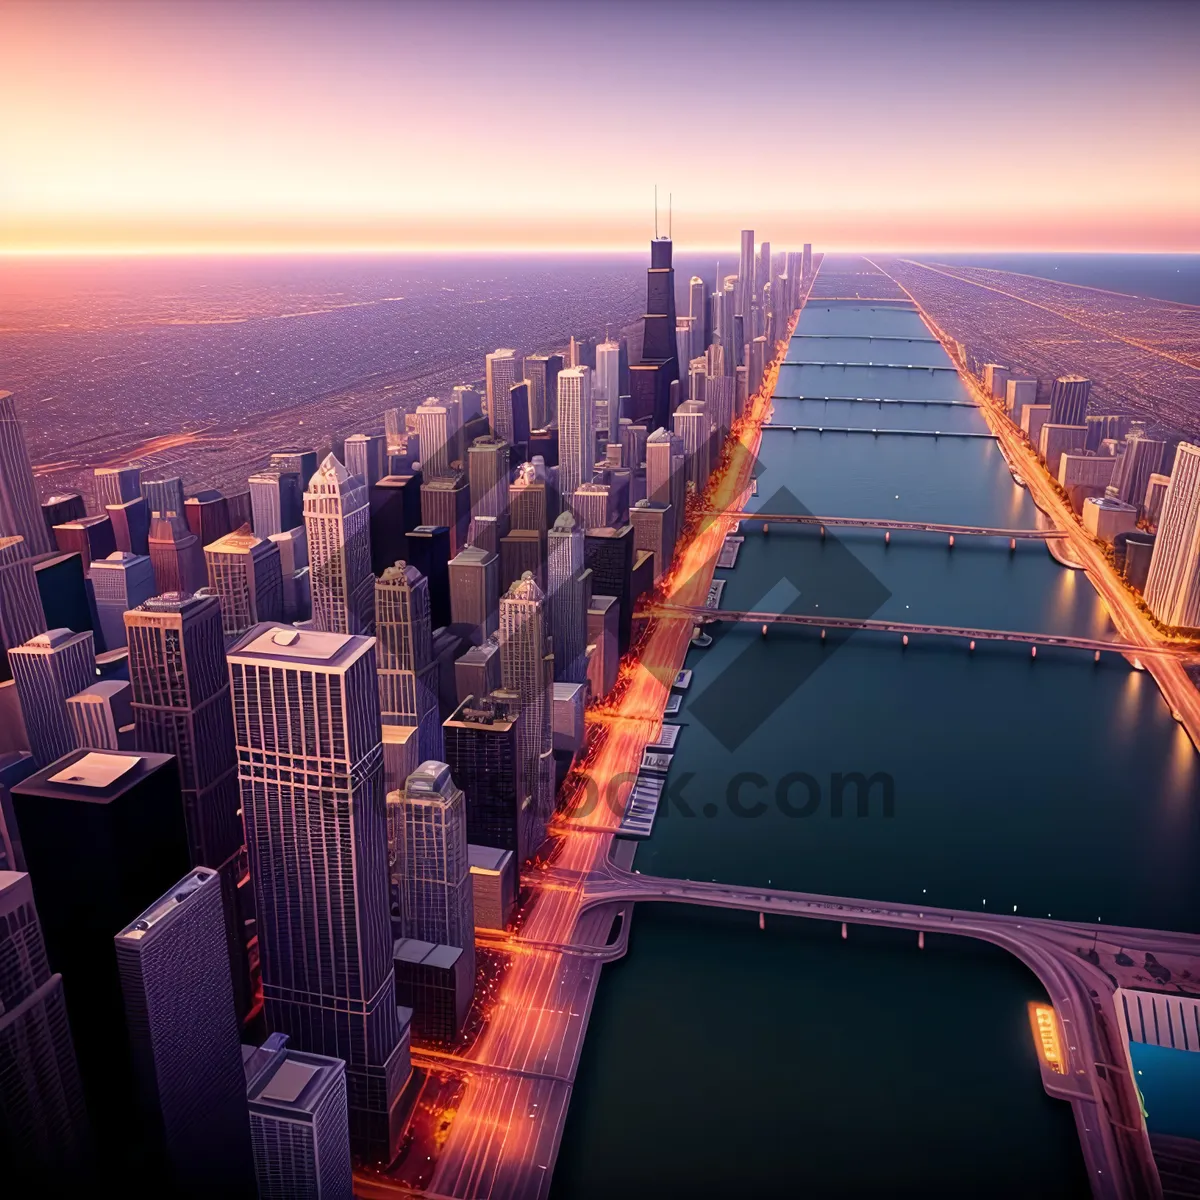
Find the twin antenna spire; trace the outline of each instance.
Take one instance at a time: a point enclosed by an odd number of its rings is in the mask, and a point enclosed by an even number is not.
[[[659,240],[658,208],[657,189],[657,184],[654,187],[654,211],[655,239]],[[668,240],[672,238],[672,194],[669,192],[668,203]]]

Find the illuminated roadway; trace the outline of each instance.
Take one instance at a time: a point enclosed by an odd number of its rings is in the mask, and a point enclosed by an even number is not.
[[[1165,657],[1192,662],[1200,661],[1200,653],[1192,646],[1163,645],[1148,647],[1141,644],[1036,632],[973,628],[901,622],[883,619],[853,618],[816,614],[763,612],[715,609],[700,605],[652,604],[639,609],[640,615],[658,615],[687,614],[692,620],[727,621],[767,625],[775,624],[892,633],[908,636],[927,635],[1083,650],[1091,652],[1115,652],[1147,660],[1156,657]]]
[[[743,511],[723,514],[744,521],[758,521],[766,523],[793,523],[835,527],[864,528],[935,533],[952,535],[979,536],[1041,540],[1066,537],[1067,533],[1058,529],[1012,529],[902,520],[804,514],[775,514],[756,511]]]

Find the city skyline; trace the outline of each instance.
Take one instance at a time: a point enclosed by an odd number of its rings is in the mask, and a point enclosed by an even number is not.
[[[1189,74],[1200,44],[1200,13],[1186,5],[981,4],[698,4],[686,20],[673,4],[610,4],[598,23],[583,6],[527,2],[507,5],[139,4],[97,0],[93,3],[10,3],[0,15],[0,36],[12,48],[9,87],[24,99],[25,119],[0,133],[6,180],[0,253],[71,253],[632,250],[644,240],[657,183],[661,225],[698,250],[725,250],[732,222],[772,228],[779,240],[818,240],[827,248],[930,250],[978,249],[1199,250],[1200,114]],[[795,92],[773,88],[774,137],[744,146],[744,169],[756,182],[750,198],[716,156],[697,157],[684,142],[660,144],[652,164],[622,151],[651,99],[653,54],[664,43],[698,78],[717,79],[730,63],[754,56],[798,70]],[[562,44],[578,43],[610,88],[575,88],[552,72],[509,75],[499,86],[484,67],[549,21]],[[566,170],[535,179],[503,148],[519,138],[581,136],[585,152]],[[789,119],[803,90],[837,88],[852,53],[855,85],[813,125]],[[711,138],[740,137],[737,106],[710,109]],[[914,57],[937,64],[937,86],[914,84],[907,65]],[[488,177],[487,198],[461,184],[467,175]],[[457,84],[447,93],[441,71],[451,49]],[[899,95],[906,115],[898,126],[889,110]]]

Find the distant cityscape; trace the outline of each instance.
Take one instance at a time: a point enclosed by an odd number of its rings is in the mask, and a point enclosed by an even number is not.
[[[687,315],[677,315],[671,238],[654,237],[639,338],[577,337],[553,354],[501,347],[486,355],[481,380],[461,382],[320,454],[312,445],[261,447],[261,465],[235,490],[120,464],[94,468],[90,491],[39,496],[13,394],[0,396],[0,1011],[0,1143],[10,1148],[4,1171],[41,1188],[121,1181],[121,1188],[203,1195],[350,1196],[353,1162],[379,1170],[415,1154],[410,1124],[424,1071],[413,1066],[414,1047],[456,1049],[488,1020],[490,985],[476,945],[519,924],[523,867],[537,859],[555,822],[563,782],[588,754],[587,712],[612,694],[646,623],[638,610],[663,584],[702,513],[701,497],[732,446],[751,398],[764,394],[815,265],[810,247],[778,253],[745,230],[737,274],[689,281]]]

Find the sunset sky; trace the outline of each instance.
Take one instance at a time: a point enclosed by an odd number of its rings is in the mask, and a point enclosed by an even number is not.
[[[652,231],[652,189],[673,194],[675,238],[697,249],[729,247],[744,224],[783,244],[810,241],[826,248],[1200,250],[1200,3],[803,2],[689,0],[455,3],[136,0],[3,0],[4,98],[0,127],[0,251],[257,249],[638,248]]]

